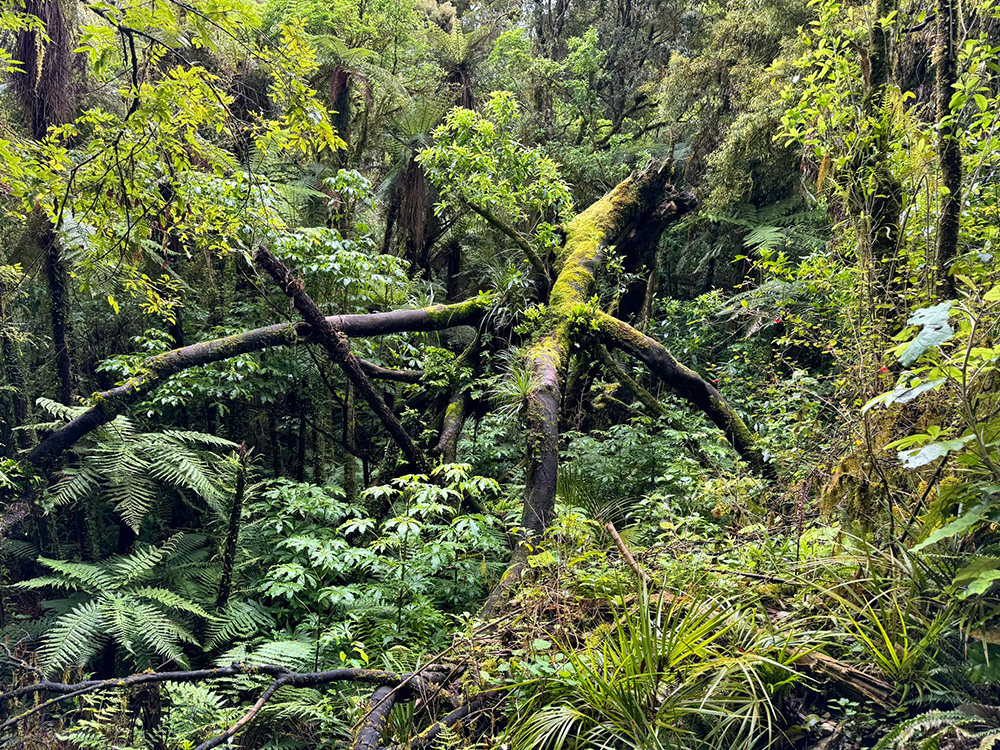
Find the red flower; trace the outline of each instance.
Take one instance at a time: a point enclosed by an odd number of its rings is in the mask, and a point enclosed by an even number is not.
[[[779,316],[778,318],[776,318],[774,322],[777,324],[779,324],[783,321],[782,320]]]
[[[879,371],[880,372],[884,373],[889,372],[888,368],[884,366],[882,366]]]

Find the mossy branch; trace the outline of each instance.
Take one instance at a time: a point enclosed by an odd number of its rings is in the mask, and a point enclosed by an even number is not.
[[[260,248],[254,257],[255,262],[270,275],[289,298],[334,363],[341,368],[358,393],[369,405],[416,471],[425,471],[428,465],[422,450],[415,444],[397,417],[375,389],[358,360],[351,351],[348,337],[343,330],[323,316],[318,306],[305,290],[303,283],[294,278],[289,269],[266,248]]]
[[[571,340],[578,311],[585,306],[593,286],[595,274],[606,247],[612,244],[638,219],[658,205],[678,217],[694,205],[693,199],[667,186],[665,174],[660,165],[652,162],[646,169],[630,177],[578,215],[566,225],[566,242],[557,255],[557,275],[550,296],[548,326],[528,353],[527,361],[535,383],[527,398],[528,459],[522,525],[528,535],[542,534],[551,520],[556,492],[558,459],[558,419],[561,396],[561,385],[569,355]]]
[[[756,473],[770,479],[775,477],[773,465],[765,459],[752,433],[743,420],[715,387],[693,370],[678,362],[664,346],[625,323],[605,313],[594,311],[592,321],[605,344],[619,349],[639,359],[681,397],[698,408],[721,429],[735,449]]]

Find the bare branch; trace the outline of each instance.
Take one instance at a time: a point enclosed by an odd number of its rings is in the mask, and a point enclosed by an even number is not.
[[[259,675],[272,677],[282,685],[304,687],[320,685],[341,681],[368,683],[395,689],[408,696],[411,691],[424,690],[427,684],[441,682],[444,678],[444,672],[427,669],[412,673],[394,673],[382,670],[347,668],[308,673],[295,672],[279,665],[254,665],[235,663],[227,667],[197,670],[168,672],[147,672],[123,678],[84,681],[76,683],[62,683],[45,680],[13,689],[0,695],[0,702],[9,701],[23,696],[42,693],[58,693],[57,697],[42,702],[0,724],[1,731],[48,707],[65,700],[100,691],[164,683],[182,683],[207,681],[243,675]],[[274,693],[265,691],[268,698]]]
[[[363,397],[378,417],[406,457],[419,472],[427,468],[427,461],[419,447],[415,444],[398,419],[376,390],[355,356],[351,351],[347,335],[338,327],[323,316],[319,308],[306,291],[302,282],[294,278],[289,269],[266,248],[260,248],[255,255],[255,262],[268,273],[291,300],[331,359],[342,369],[359,394]]]

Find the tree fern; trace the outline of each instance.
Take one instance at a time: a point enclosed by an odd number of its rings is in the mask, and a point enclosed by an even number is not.
[[[219,500],[230,471],[224,458],[205,448],[228,449],[235,446],[232,442],[215,436],[191,431],[171,430],[160,433],[143,433],[126,417],[121,416],[96,432],[92,442],[79,452],[79,465],[67,469],[49,493],[53,504],[74,504],[97,498],[110,502],[125,523],[136,530],[166,489],[191,492],[211,505]],[[41,399],[38,404],[62,421],[69,421],[84,410]]]
[[[143,587],[133,591],[132,595],[138,598],[161,604],[172,609],[189,613],[209,621],[214,617],[202,607],[167,589],[152,587]]]
[[[804,207],[800,200],[790,199],[773,203],[759,208],[750,204],[741,205],[732,214],[710,214],[703,217],[715,222],[745,229],[744,246],[747,250],[754,251],[788,249],[801,253],[820,249],[826,245],[828,220],[822,209]]]
[[[130,555],[119,555],[98,563],[70,562],[40,558],[39,562],[54,574],[19,583],[20,588],[67,589],[74,592],[75,600],[45,602],[60,613],[42,638],[41,663],[43,670],[50,672],[70,666],[86,666],[109,637],[130,655],[134,668],[147,669],[154,659],[157,663],[173,658],[183,662],[184,645],[197,643],[190,629],[192,622],[211,621],[213,616],[199,604],[169,589],[148,584],[169,563],[171,567],[183,566],[185,559],[199,553],[205,537],[195,537],[193,543],[183,535],[176,535],[159,547],[143,546]]]

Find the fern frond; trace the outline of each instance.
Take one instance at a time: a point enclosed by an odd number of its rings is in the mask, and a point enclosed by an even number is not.
[[[0,540],[0,554],[14,560],[34,560],[38,555],[38,551],[35,545],[30,542],[24,540],[10,539]]]
[[[77,468],[71,468],[64,470],[63,475],[49,491],[54,503],[58,505],[73,504],[91,497],[97,493],[100,485],[100,477],[91,464],[85,464]]]
[[[172,609],[192,614],[207,620],[212,620],[214,616],[199,605],[169,590],[155,587],[142,587],[129,592],[132,596],[160,604]]]
[[[268,610],[257,602],[247,601],[231,601],[224,611],[219,616],[210,628],[208,647],[213,648],[219,645],[237,640],[245,642],[257,634],[271,629],[274,625],[274,621]]]
[[[111,634],[131,654],[138,657],[137,662],[154,655],[164,659],[176,659],[183,655],[183,643],[196,643],[197,641],[189,631],[152,604],[141,602],[130,596],[118,596],[102,600],[101,606]]]
[[[92,600],[78,605],[68,613],[58,618],[53,627],[45,634],[39,654],[40,666],[48,674],[68,666],[85,664],[99,651],[107,636],[103,614],[97,601]]]
[[[212,434],[193,431],[171,430],[165,430],[162,434],[171,439],[183,444],[194,445],[205,445],[230,450],[235,449],[237,444],[227,439]]]
[[[876,745],[876,750],[901,750],[911,743],[914,738],[929,731],[946,727],[966,725],[981,720],[977,717],[971,717],[957,710],[931,711],[899,724]]]
[[[87,411],[89,407],[75,407],[65,405],[57,401],[42,397],[36,399],[36,404],[49,414],[63,421],[68,422]]]
[[[75,591],[80,591],[81,587],[79,582],[62,576],[39,576],[34,578],[18,582],[13,585],[20,589],[33,590],[48,588],[60,590]]]
[[[113,571],[119,579],[117,585],[111,588],[119,588],[130,583],[141,580],[148,576],[156,566],[173,553],[185,535],[179,532],[171,537],[159,547],[151,546],[145,546],[138,549],[130,555],[112,557],[104,564],[109,570]]]
[[[61,561],[43,557],[39,557],[37,562],[64,577],[68,583],[93,591],[109,590],[115,587],[113,578],[97,564],[69,561]]]
[[[215,660],[217,665],[225,665],[236,661],[240,661],[253,664],[281,664],[293,669],[310,669],[315,662],[316,651],[314,643],[291,640],[265,642],[249,649],[246,645],[239,645],[232,648],[222,654]]]

